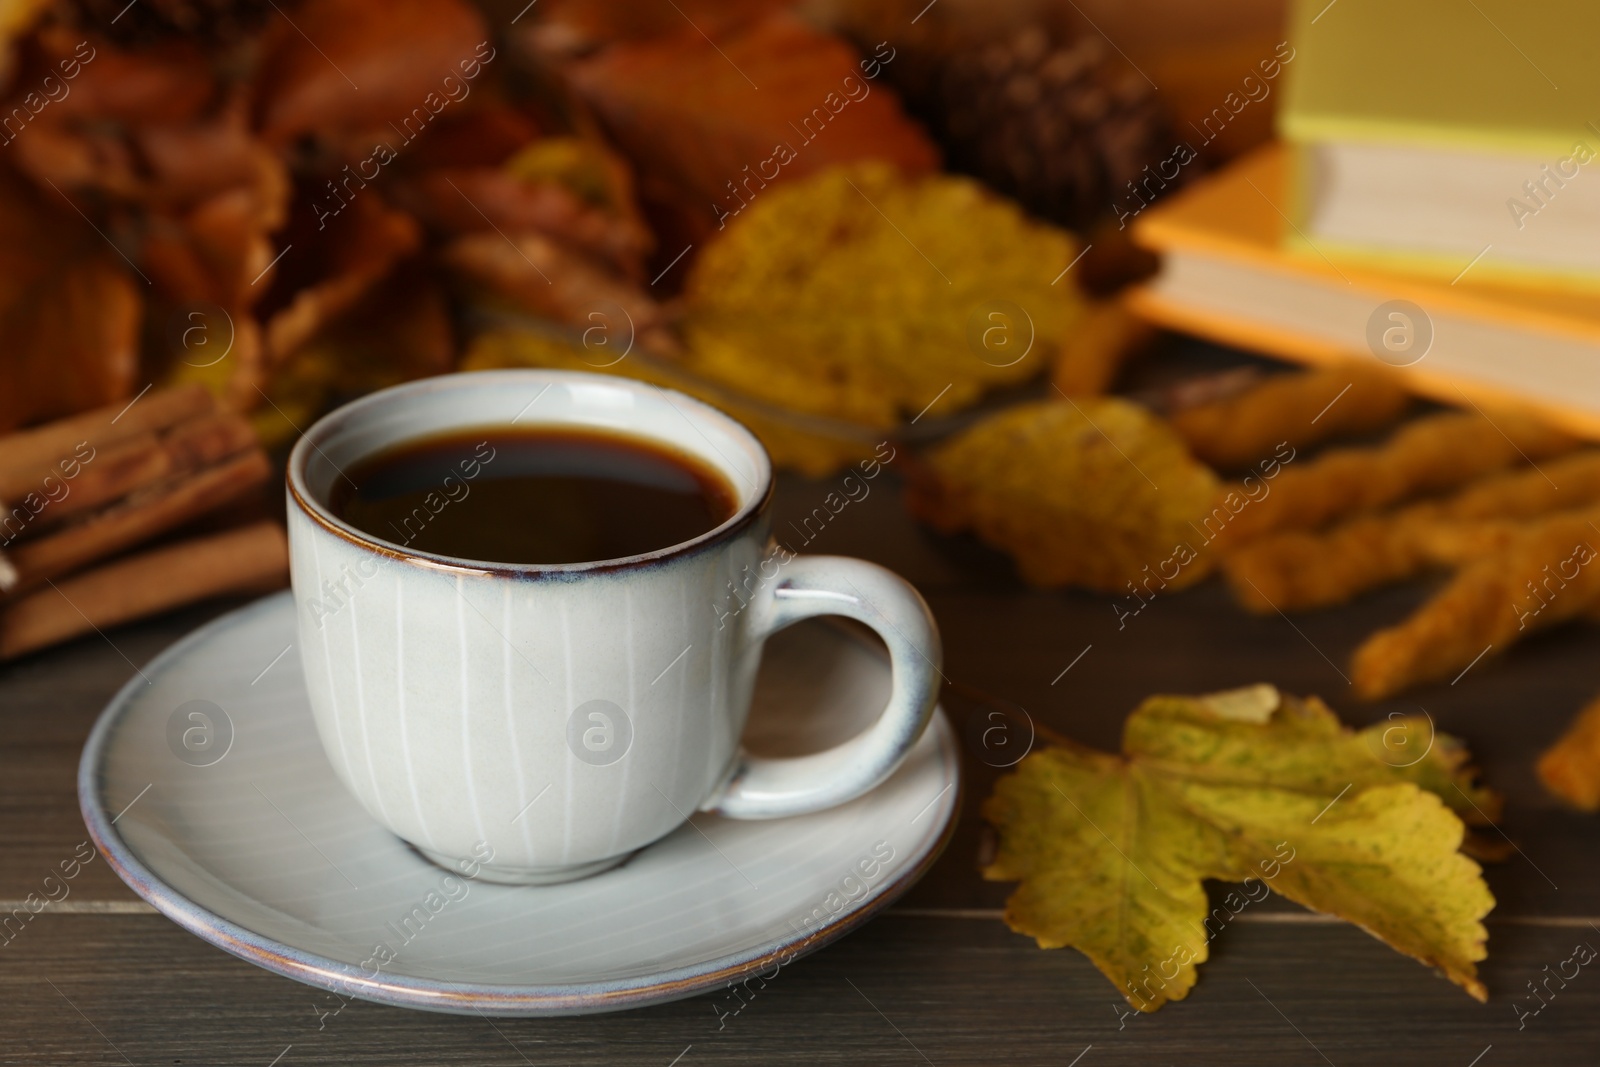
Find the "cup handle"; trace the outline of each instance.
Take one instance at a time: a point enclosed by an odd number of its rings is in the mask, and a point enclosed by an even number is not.
[[[899,766],[929,722],[940,688],[942,652],[938,633],[929,608],[914,587],[889,570],[866,561],[838,556],[797,556],[784,566],[784,576],[759,603],[751,638],[759,643],[791,624],[815,615],[842,615],[872,627],[888,646],[892,673],[892,692],[879,719],[855,738],[822,752],[794,758],[762,759],[741,750],[727,783],[700,808],[738,819],[767,819],[815,812],[849,801],[879,785]]]

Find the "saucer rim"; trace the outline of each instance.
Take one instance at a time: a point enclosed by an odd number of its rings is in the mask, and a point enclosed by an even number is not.
[[[519,1017],[600,1013],[684,999],[778,963],[780,967],[835,942],[889,906],[922,878],[943,853],[954,835],[965,791],[954,734],[942,706],[937,706],[927,728],[936,732],[940,755],[955,792],[944,824],[934,841],[904,870],[807,935],[773,941],[715,959],[634,977],[550,985],[518,985],[453,982],[425,977],[372,978],[359,966],[335,960],[256,932],[219,915],[170,886],[145,863],[119,833],[98,794],[97,783],[112,731],[148,682],[145,675],[163,672],[216,634],[281,606],[292,611],[292,594],[286,590],[264,596],[201,625],[159,653],[121,687],[98,716],[80,757],[77,781],[80,812],[94,844],[124,883],[166,917],[202,940],[263,969],[336,994],[391,1005],[452,1014]]]

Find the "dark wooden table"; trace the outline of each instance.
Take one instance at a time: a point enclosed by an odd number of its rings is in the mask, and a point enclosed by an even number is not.
[[[982,882],[975,870],[982,839],[977,807],[998,775],[976,746],[964,754],[967,792],[956,836],[934,871],[894,907],[846,940],[792,966],[720,1029],[713,996],[603,1017],[486,1021],[355,1003],[319,1026],[315,991],[242,962],[191,936],[141,903],[99,859],[88,864],[63,902],[51,906],[0,949],[0,1064],[628,1064],[691,1067],[701,1064],[1078,1064],[1440,1065],[1444,1067],[1592,1064],[1600,1060],[1600,975],[1585,969],[1520,1029],[1513,1000],[1585,941],[1600,947],[1600,819],[1565,812],[1539,790],[1531,764],[1571,714],[1600,688],[1595,631],[1569,626],[1474,667],[1455,685],[1432,686],[1380,706],[1356,704],[1338,670],[1364,634],[1404,614],[1425,590],[1397,589],[1341,610],[1286,620],[1243,615],[1216,581],[1153,604],[1121,630],[1106,598],[1026,589],[1003,558],[966,538],[936,538],[907,519],[890,479],[879,479],[868,499],[847,506],[809,549],[871,558],[906,574],[928,597],[943,629],[949,678],[1015,703],[1035,720],[1097,746],[1115,747],[1124,715],[1150,692],[1202,692],[1260,681],[1324,696],[1353,724],[1424,706],[1443,729],[1465,738],[1508,804],[1502,829],[1519,850],[1487,872],[1498,906],[1488,920],[1487,1006],[1356,929],[1273,900],[1248,908],[1217,937],[1193,995],[1150,1016],[1119,1017],[1123,1001],[1075,950],[1042,951],[999,920],[1007,886]],[[0,914],[8,913],[85,839],[73,784],[80,747],[102,706],[139,664],[228,605],[213,605],[78,641],[0,669]],[[779,497],[779,524],[818,505],[834,483],[785,479]],[[974,707],[953,698],[947,704],[958,724]]]

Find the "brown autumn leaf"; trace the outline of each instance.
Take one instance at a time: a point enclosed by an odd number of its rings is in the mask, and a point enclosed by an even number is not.
[[[469,99],[459,108],[454,105],[441,112],[428,127],[426,135],[409,144],[403,157],[395,166],[401,170],[418,172],[439,168],[495,167],[501,165],[527,144],[541,135],[541,125],[535,119],[503,98],[502,94],[480,79]]]
[[[633,340],[662,353],[673,351],[677,345],[668,330],[665,310],[634,283],[607,270],[603,265],[534,231],[506,234],[490,231],[460,237],[445,248],[442,258],[446,264],[500,296],[536,314],[584,330],[595,328],[608,336]],[[621,322],[612,321],[620,311]]]
[[[1536,766],[1540,780],[1548,791],[1574,807],[1587,812],[1600,811],[1600,697],[1582,708],[1569,724],[1565,734],[1541,754]]]
[[[185,304],[203,301],[223,306],[232,314],[245,315],[267,292],[260,276],[277,254],[271,235],[283,226],[289,209],[290,180],[286,164],[250,131],[245,100],[237,95],[216,110],[191,123],[156,126],[137,131],[134,141],[151,172],[149,187],[139,198],[148,215],[140,257],[169,300]]]
[[[292,24],[287,17],[270,23],[262,41],[263,59],[257,82],[259,124],[267,141],[283,146],[307,134],[356,141],[374,134],[393,140],[403,139],[394,126],[421,108],[425,124],[451,104],[450,93],[464,96],[472,90],[447,87],[444,78],[461,87],[495,57],[486,26],[475,8],[461,0],[321,0],[294,8]]]
[[[268,447],[289,444],[309,421],[340,402],[405,381],[450,372],[456,352],[444,292],[430,268],[415,258],[402,263],[345,310],[324,323],[312,337],[276,365],[264,389],[273,403],[260,405],[254,413],[255,428]]]
[[[634,0],[544,0],[527,24],[526,33],[532,38],[536,50],[548,55],[579,54],[616,41],[645,39],[681,33],[689,22],[711,38],[719,41],[731,30],[787,6],[789,0],[679,0],[675,6],[638,3]]]
[[[8,170],[0,168],[0,335],[6,339],[0,358],[0,432],[105,404],[130,395],[136,377],[141,283],[107,241],[58,197],[53,202]]]
[[[638,221],[585,202],[580,196],[554,181],[530,181],[504,168],[436,169],[418,177],[415,184],[417,195],[412,200],[430,226],[454,234],[490,234],[536,231],[600,257],[635,279],[652,241],[648,232]]]
[[[906,117],[886,80],[865,78],[862,62],[881,68],[880,59],[863,60],[845,41],[813,29],[785,12],[741,27],[713,44],[690,27],[668,36],[614,45],[566,68],[571,86],[597,114],[626,155],[638,165],[647,199],[664,204],[703,234],[718,229],[718,220],[770,186],[845,163],[882,159],[910,173],[926,173],[938,167],[938,152],[922,129]]]
[[[179,129],[200,119],[218,103],[218,85],[204,54],[193,44],[174,41],[136,52],[124,51],[99,38],[52,27],[36,35],[43,65],[37,73],[53,72],[61,79],[66,94],[42,107],[10,144],[20,169],[46,189],[50,183],[70,192],[92,190],[131,201],[150,194],[154,183],[148,160],[143,157],[137,137],[144,131],[160,128]],[[16,89],[22,101],[35,87],[26,81]]]
[[[132,50],[55,28],[40,33],[39,47],[48,64],[59,72],[67,91],[16,137],[17,161],[47,197],[68,195],[106,230],[120,239],[150,285],[144,294],[152,298],[149,371],[160,376],[192,355],[163,328],[205,306],[205,318],[219,321],[203,332],[214,341],[226,330],[230,370],[242,380],[256,380],[261,334],[250,312],[267,287],[252,284],[276,254],[269,235],[285,221],[290,183],[285,163],[253,134],[246,96],[217,79],[210,58],[190,42],[172,40]]]
[[[246,99],[237,93],[193,121],[147,126],[133,131],[133,144],[150,171],[149,187],[140,199],[152,206],[166,208],[196,203],[234,189],[248,189],[255,199],[260,225],[270,230],[282,225],[290,189],[286,163],[251,130]]]
[[[283,239],[290,250],[276,267],[268,302],[263,308],[267,365],[279,363],[370,292],[402,261],[422,247],[421,227],[413,217],[388,205],[375,188],[357,189],[348,201],[337,201],[338,212],[308,219],[303,197]]]

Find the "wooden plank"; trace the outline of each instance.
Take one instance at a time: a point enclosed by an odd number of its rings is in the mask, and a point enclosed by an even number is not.
[[[0,997],[13,1023],[0,1048],[22,1062],[125,1062],[84,1016],[134,1062],[272,1063],[317,1063],[638,1063],[664,1067],[692,1044],[680,1067],[702,1062],[1067,1064],[1092,1044],[1079,1067],[1119,1062],[1325,1063],[1296,1026],[1334,1063],[1438,1063],[1465,1067],[1491,1043],[1480,1065],[1593,1063],[1600,1036],[1600,982],[1585,971],[1519,1033],[1512,998],[1569,955],[1574,940],[1600,937],[1600,820],[1563,811],[1537,787],[1531,760],[1593,691],[1593,628],[1567,627],[1476,666],[1458,684],[1433,686],[1392,702],[1364,706],[1343,695],[1342,663],[1364,634],[1403,615],[1426,591],[1413,585],[1341,609],[1287,620],[1242,614],[1215,582],[1154,603],[1120,630],[1106,598],[1024,588],[1004,557],[967,538],[934,537],[904,516],[895,484],[880,477],[867,498],[846,506],[804,550],[872,558],[913,578],[931,602],[946,637],[947,675],[970,689],[946,697],[958,727],[991,709],[973,690],[1010,702],[1031,719],[1103,747],[1115,747],[1124,714],[1151,691],[1201,691],[1263,680],[1328,698],[1352,724],[1423,706],[1443,728],[1466,739],[1509,804],[1503,827],[1522,851],[1488,872],[1497,900],[1485,973],[1493,999],[1486,1007],[1350,927],[1303,922],[1294,907],[1269,900],[1224,933],[1193,997],[1154,1016],[1118,1020],[1114,991],[1078,953],[1039,951],[993,917],[1010,888],[977,877],[982,828],[977,811],[1005,762],[967,731],[964,811],[951,849],[894,912],[777,978],[719,1031],[717,1010],[732,1010],[726,995],[604,1018],[489,1023],[356,1004],[316,1026],[320,994],[222,954],[137,905],[103,861],[90,862],[74,882],[68,909],[47,910],[0,953]],[[74,795],[77,754],[96,716],[115,690],[164,647],[231,604],[216,604],[86,638],[0,668],[0,902],[21,900],[85,838]],[[837,484],[784,478],[778,500],[778,526],[811,512]],[[979,918],[928,917],[926,909],[978,909]]]
[[[1443,728],[1467,740],[1492,783],[1509,797],[1504,827],[1524,853],[1490,874],[1501,908],[1545,914],[1600,914],[1600,821],[1564,811],[1536,784],[1531,762],[1596,686],[1588,661],[1594,630],[1577,625],[1538,636],[1503,659],[1486,659],[1456,685],[1435,685],[1398,700],[1365,706],[1339,694],[1344,685],[1335,669],[1365,633],[1402,615],[1424,592],[1416,586],[1393,590],[1343,609],[1286,620],[1239,613],[1216,582],[1156,602],[1121,629],[1105,598],[1076,593],[1044,593],[1021,587],[1004,558],[965,538],[939,538],[920,529],[903,513],[896,486],[881,478],[866,499],[845,507],[807,549],[861,555],[894,567],[918,582],[939,616],[947,652],[947,676],[1017,705],[1038,722],[1101,747],[1116,747],[1123,717],[1143,696],[1156,691],[1202,691],[1268,680],[1293,691],[1321,693],[1352,723],[1378,722],[1392,712],[1426,709]],[[77,752],[106,699],[157,651],[237,601],[195,609],[78,641],[0,669],[0,716],[8,742],[0,748],[0,900],[23,896],[84,837],[74,794]],[[932,906],[997,906],[1006,889],[981,883],[975,872],[981,826],[975,812],[1000,772],[1001,754],[986,751],[968,736],[966,805],[958,835],[934,876],[914,891],[913,902]],[[778,529],[821,502],[833,484],[786,479],[778,501]],[[111,900],[127,896],[120,884],[104,870],[91,874],[82,889]],[[988,709],[954,694],[946,699],[959,727]]]
[[[1102,1067],[1198,1062],[1267,1067],[1435,1064],[1465,1067],[1492,1045],[1479,1065],[1538,1063],[1543,1067],[1592,1064],[1600,1050],[1600,975],[1584,969],[1520,1030],[1510,997],[1566,958],[1579,938],[1600,944],[1595,932],[1516,926],[1494,928],[1495,960],[1486,971],[1495,1001],[1480,1006],[1455,987],[1348,926],[1238,923],[1221,934],[1192,997],[1149,1016],[1128,1016],[1106,980],[1073,951],[1040,951],[990,920],[934,919],[890,913],[834,947],[782,969],[768,984],[615,1015],[533,1021],[446,1016],[338,1000],[228,957],[158,917],[44,916],[4,949],[0,1001],[7,1005],[6,1054],[29,1062],[271,1064],[293,1067],[320,1064],[604,1064],[655,1067],[736,1064],[1032,1065]]]
[[[968,537],[942,537],[917,526],[882,479],[862,502],[847,505],[804,550],[862,556],[895,569],[918,584],[934,609],[944,638],[947,676],[1023,709],[1027,717],[1092,745],[1115,750],[1126,714],[1151,692],[1207,692],[1264,681],[1299,694],[1320,694],[1353,726],[1425,710],[1444,732],[1465,739],[1489,782],[1508,798],[1502,828],[1522,851],[1488,873],[1501,909],[1530,914],[1600,915],[1600,819],[1567,811],[1541,789],[1532,771],[1535,758],[1600,686],[1592,664],[1597,631],[1580,624],[1537,635],[1505,656],[1485,658],[1456,683],[1426,686],[1389,701],[1366,705],[1354,699],[1343,674],[1350,654],[1368,633],[1399,620],[1428,594],[1427,584],[1416,583],[1379,592],[1346,607],[1291,618],[1251,616],[1236,608],[1222,583],[1215,581],[1154,602],[1121,626],[1108,598],[1079,592],[1043,592],[1021,585],[1008,559]],[[912,904],[992,907],[1004,898],[1005,887],[985,885],[974,876],[981,826],[976,809],[1001,771],[989,765],[1008,759],[975,743],[983,731],[965,729],[967,786],[962,822],[944,860],[911,895]],[[822,502],[835,484],[789,481],[778,498],[775,528],[780,534]],[[960,728],[989,710],[980,702],[955,696],[945,701]]]
[[[5,740],[0,745],[0,899],[19,899],[39,890],[41,881],[88,836],[78,809],[76,790],[77,763],[85,739],[106,702],[156,654],[207,619],[245,601],[232,599],[194,607],[147,622],[114,629],[103,636],[93,634],[0,667],[0,724]],[[74,892],[84,899],[133,899],[133,895],[103,862],[90,862],[74,882]]]

